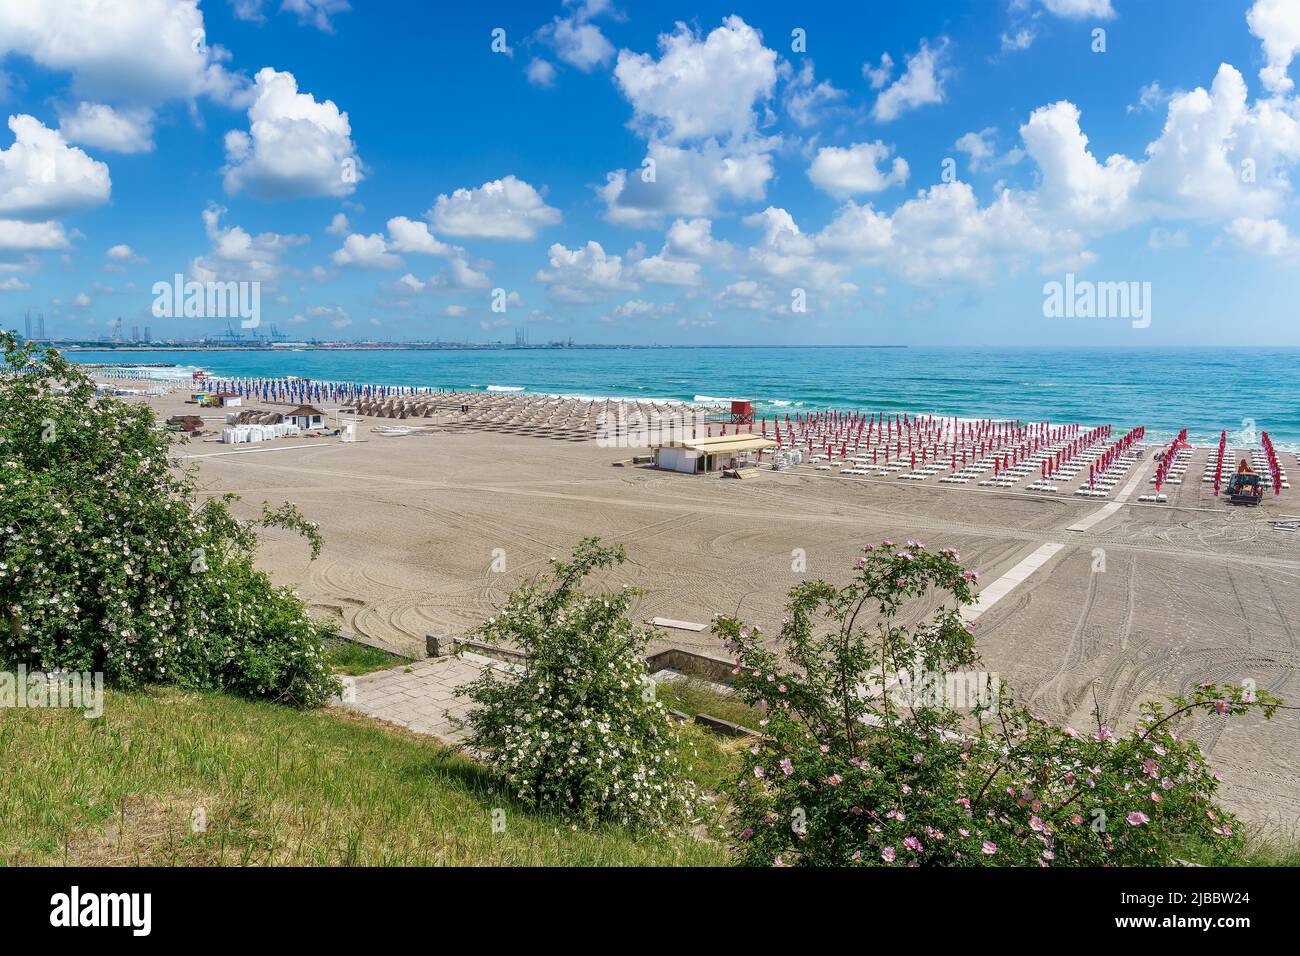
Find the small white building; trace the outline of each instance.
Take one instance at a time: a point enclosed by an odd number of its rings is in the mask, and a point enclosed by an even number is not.
[[[317,429],[325,427],[325,413],[321,410],[309,405],[301,405],[284,415],[284,422],[295,424],[302,430]]]
[[[762,451],[778,447],[776,442],[756,435],[740,433],[671,442],[654,448],[655,467],[685,473],[704,473],[733,468],[738,465],[755,461]]]

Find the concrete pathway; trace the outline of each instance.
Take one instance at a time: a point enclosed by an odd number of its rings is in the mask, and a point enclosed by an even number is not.
[[[508,665],[482,656],[467,653],[459,657],[444,657],[421,661],[356,677],[343,678],[344,688],[340,705],[373,717],[451,742],[458,742],[463,736],[448,717],[463,717],[469,709],[470,701],[453,693],[456,687],[477,679],[486,668],[504,669]]]
[[[1097,511],[1068,526],[1067,531],[1084,532],[1096,524],[1119,511],[1142,482],[1148,478],[1146,467],[1147,461],[1138,461],[1134,468],[1135,473],[1117,494],[1114,500],[1104,505]]]
[[[256,448],[234,451],[217,452],[211,453],[178,455],[177,458],[190,459],[202,459],[246,454],[263,453],[328,446],[338,444],[335,442],[316,442],[318,443],[285,445],[263,448]]]
[[[1060,551],[1064,545],[1056,542],[1047,542],[1017,564],[1007,572],[980,591],[975,603],[962,609],[962,618],[967,621],[973,621],[1008,594]]]

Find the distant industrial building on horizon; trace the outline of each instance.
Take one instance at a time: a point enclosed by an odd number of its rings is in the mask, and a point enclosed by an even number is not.
[[[28,308],[25,315],[24,337],[29,340],[43,340],[46,338],[45,320],[43,313],[37,313],[33,322],[32,309]]]

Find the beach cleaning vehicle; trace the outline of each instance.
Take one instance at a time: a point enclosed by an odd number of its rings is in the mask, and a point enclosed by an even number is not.
[[[1253,473],[1239,473],[1232,476],[1229,482],[1227,490],[1227,499],[1230,504],[1258,505],[1262,502],[1263,494],[1263,484],[1260,476]]]

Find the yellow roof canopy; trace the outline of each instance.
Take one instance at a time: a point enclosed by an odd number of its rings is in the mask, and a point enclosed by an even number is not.
[[[689,439],[667,443],[666,447],[681,447],[707,454],[727,453],[745,451],[764,450],[777,447],[777,443],[773,440],[750,434],[728,435]]]

